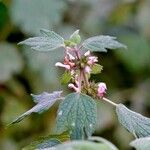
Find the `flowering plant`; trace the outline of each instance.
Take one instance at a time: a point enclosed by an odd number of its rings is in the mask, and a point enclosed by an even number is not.
[[[52,51],[57,48],[62,47],[65,49],[63,62],[56,62],[55,66],[64,68],[64,73],[61,79],[61,83],[67,85],[70,90],[72,90],[72,93],[66,96],[62,96],[62,91],[55,91],[51,93],[45,92],[41,94],[37,95],[31,94],[36,105],[13,121],[11,124],[17,123],[24,119],[27,116],[34,112],[37,113],[41,113],[44,111],[49,109],[57,100],[61,100],[61,102],[58,109],[56,121],[56,126],[54,130],[56,134],[34,143],[27,147],[26,149],[41,149],[53,147],[55,146],[55,149],[67,149],[67,146],[77,146],[82,147],[82,142],[73,143],[70,145],[58,145],[58,148],[56,145],[62,143],[67,140],[92,140],[96,139],[91,137],[95,129],[97,122],[97,112],[96,101],[102,100],[107,102],[115,107],[119,122],[130,132],[137,138],[143,138],[150,136],[150,119],[143,116],[130,110],[122,104],[117,104],[106,98],[105,96],[107,88],[106,84],[103,82],[95,83],[97,82],[91,80],[91,74],[96,74],[101,73],[103,67],[98,64],[98,57],[92,54],[92,52],[107,52],[108,49],[126,48],[126,46],[118,42],[115,37],[107,36],[102,35],[89,38],[81,43],[81,38],[79,34],[79,30],[75,31],[70,37],[69,39],[65,40],[59,35],[52,31],[46,30],[41,30],[41,36],[37,37],[30,38],[20,43],[31,47],[32,49],[40,51]],[[116,150],[117,148],[113,145],[107,141],[101,138],[96,138],[101,144],[99,144],[97,149],[104,149]],[[87,141],[86,145],[91,146],[91,149],[95,149]],[[130,145],[135,146],[136,141]]]

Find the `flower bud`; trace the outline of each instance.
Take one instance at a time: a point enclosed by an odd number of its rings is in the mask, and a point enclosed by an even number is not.
[[[74,85],[74,84],[71,83],[67,85],[69,86],[67,87],[71,88],[77,92],[79,92],[79,88]]]
[[[90,74],[91,70],[92,69],[88,66],[86,66],[84,70],[86,74],[87,73]]]
[[[57,62],[55,65],[55,66],[62,67],[68,70],[70,70],[70,66],[68,65],[66,65],[60,62]]]
[[[98,91],[97,96],[101,98],[102,98],[106,92],[107,88],[105,83],[101,82],[98,84],[98,88],[97,93]]]
[[[88,59],[87,63],[90,65],[92,65],[96,62],[98,62],[98,61],[97,57],[93,56],[89,56],[91,57],[88,57]]]
[[[88,52],[85,52],[84,56],[86,56],[86,57],[90,55],[90,51],[86,51]]]

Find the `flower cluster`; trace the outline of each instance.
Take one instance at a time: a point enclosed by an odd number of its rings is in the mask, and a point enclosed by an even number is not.
[[[64,59],[63,62],[58,62],[54,65],[56,66],[65,68],[66,71],[70,72],[71,76],[71,81],[68,85],[68,87],[72,89],[77,92],[81,92],[84,87],[89,88],[91,87],[89,79],[92,71],[93,66],[98,62],[98,58],[90,53],[90,51],[88,51],[83,54],[81,54],[80,49],[76,47],[71,48],[69,47],[66,48]],[[96,96],[100,98],[104,98],[103,97],[106,92],[107,88],[105,83],[101,82],[102,83],[95,84],[97,85],[96,92]]]

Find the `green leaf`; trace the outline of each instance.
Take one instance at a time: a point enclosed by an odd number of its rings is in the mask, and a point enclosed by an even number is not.
[[[70,41],[76,44],[79,44],[81,42],[81,38],[79,34],[79,30],[76,30],[70,37]]]
[[[120,123],[130,132],[136,137],[146,137],[150,136],[150,118],[145,117],[140,114],[130,110],[122,104],[118,104],[120,105],[117,105],[116,110],[117,115]]]
[[[37,37],[30,38],[19,43],[19,44],[23,44],[32,47],[30,48],[36,50],[41,51],[51,51],[58,48],[63,46],[64,44],[64,40],[61,36],[56,33],[52,31],[46,30],[41,30],[41,34],[42,34],[41,36]]]
[[[34,112],[35,113],[41,113],[49,109],[57,100],[61,98],[60,93],[61,95],[62,91],[56,91],[52,93],[43,92],[42,94],[38,95],[31,94],[31,96],[32,96],[35,103],[37,103],[36,105],[26,112],[24,113],[12,122],[11,121],[10,125],[13,124],[17,123],[21,121],[26,117],[30,115],[30,114]]]
[[[98,64],[94,64],[92,67],[91,75],[92,74],[97,74],[101,73],[102,69],[103,71],[103,66],[102,66]]]
[[[65,71],[65,72],[62,76],[61,80],[61,84],[66,84],[70,82],[68,81],[70,81],[72,76],[70,72],[69,71]]]
[[[69,142],[56,146],[56,150],[111,150],[113,149],[109,148],[109,146],[103,143],[96,143],[88,141],[71,141],[73,142]]]
[[[97,112],[96,104],[92,98],[86,95],[81,94],[77,93],[73,93],[68,95],[67,95],[63,101],[60,105],[58,111],[57,118],[56,131],[61,133],[62,132],[66,130],[69,130],[71,133],[71,138],[74,139],[81,139],[85,137],[86,136],[92,136],[90,135],[94,132],[96,124]]]
[[[59,135],[50,135],[46,137],[41,137],[36,140],[29,145],[23,148],[23,150],[35,150],[36,148],[36,150],[40,149],[38,150],[49,148],[57,145],[62,143],[63,142],[68,141],[70,138],[68,132],[65,132]]]
[[[92,136],[94,137],[90,137],[88,140],[101,143],[108,145],[108,147],[112,150],[118,150],[118,148],[113,144],[109,141],[101,137]]]
[[[140,138],[135,140],[130,143],[131,146],[135,148],[137,149],[135,150],[149,150],[150,148],[150,137],[146,137],[144,138]]]
[[[55,27],[60,24],[63,14],[67,8],[66,2],[65,1],[53,0],[13,0],[11,4],[10,15],[12,21],[15,25],[20,27],[22,31],[26,32],[25,33],[37,35],[38,34],[40,29],[43,28],[47,29],[51,29]]]
[[[6,43],[0,43],[0,83],[2,83],[8,80],[12,77],[13,74],[18,73],[20,72],[23,66],[22,58],[21,57],[17,50],[13,45]]]
[[[126,46],[122,44],[117,41],[116,42],[116,37],[107,36],[101,35],[102,36],[97,36],[89,38],[82,43],[82,46],[87,49],[91,51],[103,52],[107,52],[107,49],[115,49],[122,48],[126,48]]]

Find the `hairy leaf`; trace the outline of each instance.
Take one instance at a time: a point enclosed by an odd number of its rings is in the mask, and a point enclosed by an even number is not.
[[[102,66],[98,64],[94,64],[92,67],[91,75],[92,74],[96,74],[101,73],[102,69],[103,71],[103,66]]]
[[[74,139],[81,139],[85,136],[91,136],[95,128],[96,122],[97,113],[96,104],[92,98],[86,95],[81,94],[77,93],[73,93],[68,95],[67,95],[64,100],[60,105],[58,111],[57,120],[56,131],[58,132],[62,132],[66,130],[69,130],[71,133],[71,138]]]
[[[61,98],[61,96],[60,96],[62,92],[63,91],[56,91],[52,93],[43,92],[43,93],[39,95],[35,95],[31,94],[35,103],[37,103],[36,105],[26,112],[20,116],[11,123],[10,124],[10,125],[13,124],[17,123],[21,121],[26,117],[30,115],[30,114],[34,112],[37,113],[41,113],[49,109],[57,100]]]
[[[146,137],[150,136],[150,118],[145,117],[140,114],[130,110],[122,104],[120,104],[116,107],[116,111],[118,116],[119,121],[129,132],[134,133],[132,134],[136,137]]]
[[[54,149],[59,150],[112,150],[109,146],[103,143],[96,143],[88,141],[71,141],[73,142],[69,142],[56,146],[56,148]]]
[[[79,44],[81,42],[81,38],[79,34],[79,30],[76,30],[70,37],[70,41],[76,44]]]
[[[37,140],[33,142],[29,145],[23,148],[23,150],[33,150],[37,149],[35,150],[39,149],[42,150],[40,149],[44,149],[52,147],[62,143],[63,142],[68,141],[70,139],[69,136],[68,132],[65,132],[59,135],[50,135],[46,137],[41,137],[37,139]]]
[[[44,30],[41,30],[41,34],[42,34],[41,36],[37,37],[30,38],[19,43],[19,44],[23,44],[32,47],[30,48],[36,50],[41,51],[50,51],[60,47],[64,45],[64,40],[61,36],[56,33],[52,31],[46,30],[42,29]]]
[[[126,46],[122,44],[117,41],[116,42],[116,37],[107,36],[101,35],[102,36],[97,36],[89,38],[82,43],[82,46],[87,49],[91,51],[103,52],[107,52],[107,49],[115,49],[122,48],[126,48]]]
[[[150,137],[143,137],[145,138],[140,138],[135,140],[130,143],[130,145],[133,147],[137,149],[135,150],[149,150],[150,148]]]

